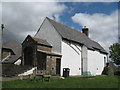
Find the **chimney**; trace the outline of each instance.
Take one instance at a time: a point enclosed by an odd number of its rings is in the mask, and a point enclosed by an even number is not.
[[[89,36],[89,30],[88,27],[87,29],[85,25],[82,29],[82,33],[83,33],[87,36]]]

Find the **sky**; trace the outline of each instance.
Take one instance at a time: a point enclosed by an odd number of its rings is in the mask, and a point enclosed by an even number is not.
[[[85,26],[89,28],[89,38],[96,41],[102,45],[105,49],[107,51],[109,51],[108,47],[114,43],[118,42],[118,2],[35,2],[4,2],[0,5],[2,5],[2,10],[0,10],[1,13],[2,11],[2,23],[4,24],[5,28],[3,34],[3,41],[12,40],[16,40],[20,42],[24,42],[23,41],[28,34],[34,36],[36,33],[41,24],[45,18],[46,17],[48,17],[56,21],[75,29],[81,31],[82,27]]]

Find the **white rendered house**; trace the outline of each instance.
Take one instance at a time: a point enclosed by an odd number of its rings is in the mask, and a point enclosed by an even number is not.
[[[83,28],[82,31],[84,32],[81,32],[66,26],[50,19],[47,17],[46,17],[36,34],[35,37],[37,37],[42,38],[48,40],[46,41],[52,45],[52,51],[53,53],[57,53],[61,55],[62,55],[61,61],[60,72],[61,77],[63,74],[63,69],[65,68],[69,68],[70,70],[70,76],[83,75],[84,72],[89,72],[93,75],[101,75],[102,72],[105,65],[107,61],[107,53],[100,44],[92,40],[88,37],[88,28]]]

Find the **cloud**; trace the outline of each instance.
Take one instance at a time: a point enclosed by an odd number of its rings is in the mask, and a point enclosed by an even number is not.
[[[119,2],[119,0],[1,0],[4,2]]]
[[[108,47],[113,43],[119,42],[118,41],[118,11],[115,11],[113,12],[109,15],[101,13],[95,13],[91,15],[91,14],[80,13],[76,13],[72,18],[73,22],[77,23],[83,26],[87,26],[89,29],[89,34],[91,35],[89,35],[91,39],[96,41],[99,42],[108,52]]]
[[[19,41],[23,41],[25,37],[29,34],[33,36],[34,36],[41,24],[45,18],[46,16],[51,18],[55,17],[55,20],[59,20],[60,22],[60,18],[59,18],[62,13],[66,8],[67,7],[63,4],[56,2],[36,2],[38,3],[31,2],[33,3],[29,2],[24,3],[22,2],[10,2],[12,3],[8,2],[3,2],[2,5],[2,19],[5,26],[4,35],[4,39],[7,40],[13,39],[13,40],[15,39]]]

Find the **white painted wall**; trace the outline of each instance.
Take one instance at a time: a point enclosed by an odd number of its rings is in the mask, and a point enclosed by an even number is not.
[[[19,59],[13,64],[18,65],[22,64],[21,63],[21,59]]]
[[[81,50],[80,52],[81,48],[79,45],[75,44],[75,46],[72,42],[69,46],[69,42],[64,40],[63,42],[62,40],[62,51],[61,66],[61,77],[63,74],[63,68],[69,68],[70,70],[70,75],[69,73],[70,76],[77,75],[81,75]]]
[[[106,58],[106,63],[107,61],[107,55],[103,54],[98,51],[87,50],[88,54],[88,71],[90,71],[92,75],[101,75],[101,74],[103,70],[105,65],[104,58],[105,56]]]
[[[37,69],[37,67],[33,67],[33,68],[23,73],[18,75],[19,76],[24,76],[28,75],[33,74],[33,71]]]

